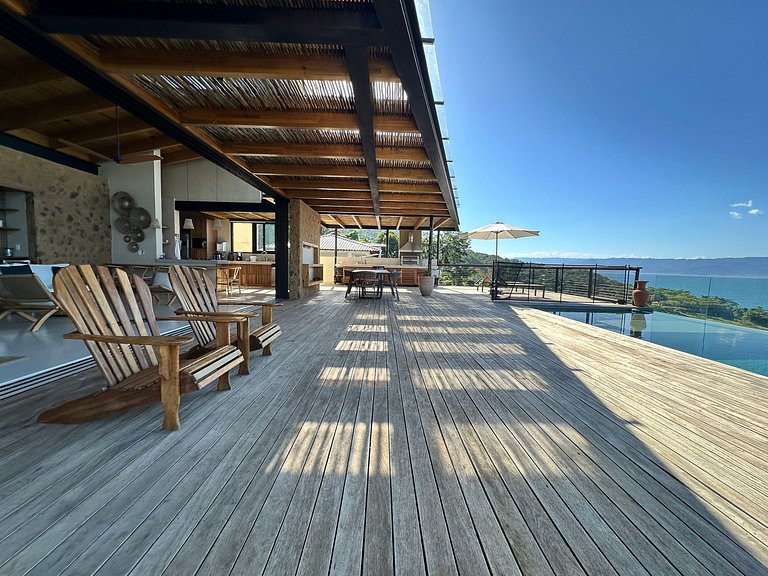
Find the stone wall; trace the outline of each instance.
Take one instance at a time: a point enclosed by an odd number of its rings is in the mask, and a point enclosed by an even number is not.
[[[30,257],[34,261],[42,263],[68,262],[73,264],[110,262],[111,256],[111,232],[108,183],[103,178],[27,154],[0,146],[0,186],[25,192],[27,203],[27,221]]]
[[[302,242],[306,241],[319,246],[321,226],[320,215],[301,200],[291,200],[289,211],[290,237],[290,246],[289,259],[290,263],[289,282],[289,291],[291,299],[303,298],[319,292],[319,286],[302,287]]]

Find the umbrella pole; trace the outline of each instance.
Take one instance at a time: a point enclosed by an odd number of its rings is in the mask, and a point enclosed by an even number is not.
[[[497,231],[496,236],[496,246],[495,250],[496,254],[495,259],[498,263],[498,238],[499,234]]]

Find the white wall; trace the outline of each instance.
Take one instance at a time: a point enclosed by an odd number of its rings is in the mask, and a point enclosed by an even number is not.
[[[134,164],[119,164],[112,162],[100,165],[99,174],[109,181],[110,199],[117,192],[124,191],[131,195],[135,202],[135,206],[146,209],[152,218],[157,218],[162,223],[160,189],[161,191],[161,174],[160,161],[154,161]],[[153,263],[162,251],[162,238],[161,231],[148,228],[143,230],[145,234],[145,240],[138,244],[140,248],[138,254],[129,252],[122,233],[118,232],[114,225],[115,218],[119,215],[111,209],[110,216],[112,223],[112,262],[117,263],[137,264],[142,263]]]
[[[178,222],[174,222],[175,201],[241,202],[261,202],[262,196],[261,191],[205,159],[199,159],[162,167],[162,210],[165,221],[170,228],[166,237],[172,241],[174,233],[179,233]],[[227,241],[231,248],[228,221],[224,221],[224,229],[218,232],[218,241]]]

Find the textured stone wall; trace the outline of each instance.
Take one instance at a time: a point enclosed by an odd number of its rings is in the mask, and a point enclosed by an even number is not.
[[[319,214],[301,200],[291,200],[289,211],[290,237],[290,247],[289,258],[290,262],[289,283],[290,299],[296,299],[312,295],[319,291],[319,286],[302,287],[302,242],[305,241],[319,246],[321,226]]]
[[[43,263],[69,262],[74,264],[85,263],[105,263],[111,260],[111,231],[108,184],[103,178],[4,147],[0,147],[0,186],[27,192],[27,217],[30,251],[29,256],[35,261]]]

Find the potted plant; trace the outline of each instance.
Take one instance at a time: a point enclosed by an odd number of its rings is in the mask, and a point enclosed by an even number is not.
[[[432,292],[434,288],[434,283],[435,279],[432,273],[432,263],[431,254],[429,254],[427,260],[427,271],[426,275],[419,277],[419,289],[422,296],[431,296]]]

